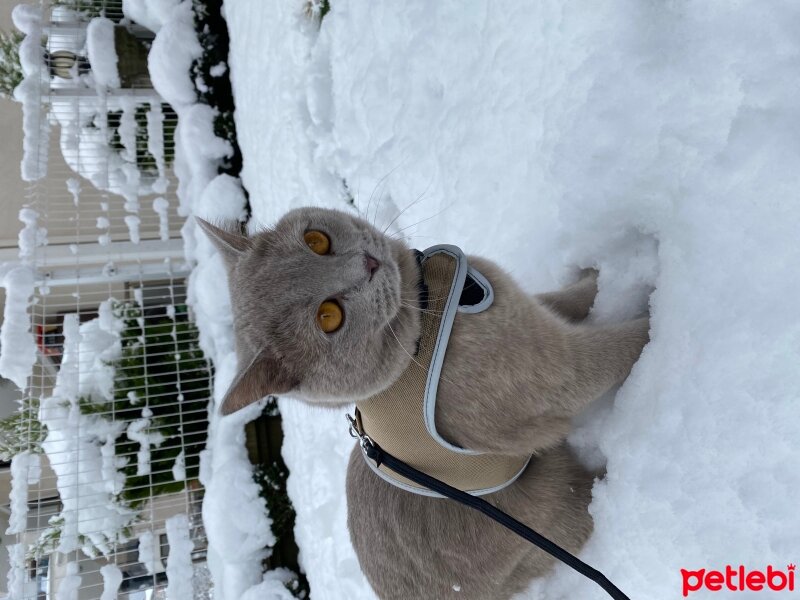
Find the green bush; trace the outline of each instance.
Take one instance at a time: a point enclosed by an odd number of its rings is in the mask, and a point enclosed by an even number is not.
[[[12,99],[14,90],[24,78],[19,58],[19,47],[24,36],[18,32],[4,32],[0,31],[0,96]]]
[[[141,444],[129,439],[124,431],[116,440],[115,455],[127,461],[120,471],[126,476],[123,488],[116,500],[125,508],[140,509],[152,497],[181,491],[199,475],[199,454],[206,442],[211,378],[210,365],[199,347],[197,330],[189,319],[187,306],[175,305],[174,318],[157,309],[144,309],[127,301],[113,306],[114,315],[124,321],[121,337],[121,356],[112,363],[115,369],[114,399],[108,403],[87,397],[78,398],[79,410],[86,415],[96,414],[108,419],[129,424],[141,418],[145,406],[152,414],[146,433],[157,431],[163,436],[163,443],[150,447],[150,475],[137,475],[137,455]],[[48,430],[38,419],[39,401],[34,398],[25,398],[18,412],[0,422],[0,459],[10,461],[13,456],[25,450],[40,453]],[[32,557],[49,553],[59,545],[64,518],[56,514],[27,553]],[[171,470],[182,450],[184,454],[185,479],[176,481]],[[130,536],[129,528],[117,533],[119,542]],[[78,541],[85,547],[92,547],[90,541],[82,537]],[[142,396],[130,396],[130,391]]]
[[[128,458],[128,463],[122,470],[127,478],[120,498],[129,506],[139,509],[150,497],[182,491],[186,482],[197,478],[199,470],[199,454],[206,442],[208,401],[211,394],[210,365],[199,347],[197,330],[189,320],[186,305],[175,306],[175,320],[168,316],[146,316],[138,306],[128,303],[117,306],[114,312],[126,322],[122,335],[122,356],[114,364],[116,370],[113,406],[107,404],[102,410],[113,410],[115,420],[132,422],[140,418],[145,405],[151,412],[149,431],[159,431],[166,438],[160,446],[151,448],[151,474],[137,476],[136,454],[140,445],[123,435],[117,438],[116,455]],[[172,467],[181,451],[185,453],[185,481],[174,481]],[[144,399],[133,401],[129,396],[129,392],[143,393]]]
[[[39,398],[27,397],[21,400],[20,409],[10,416],[0,421],[0,461],[9,462],[16,455],[26,451],[37,453],[42,453],[42,444],[47,434],[46,429],[38,419],[39,405]]]

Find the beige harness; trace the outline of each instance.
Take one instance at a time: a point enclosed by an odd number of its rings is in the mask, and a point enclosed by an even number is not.
[[[477,271],[468,266],[466,256],[455,246],[439,245],[423,251],[421,261],[423,280],[431,292],[427,308],[421,312],[421,336],[418,350],[411,364],[388,389],[357,403],[356,416],[357,427],[387,452],[417,469],[454,487],[474,495],[494,493],[515,481],[524,470],[531,458],[476,452],[453,445],[439,435],[435,426],[435,402],[448,339],[454,322],[489,308],[493,299],[491,284]],[[415,493],[437,497],[441,496],[397,474],[384,465],[378,466],[364,454],[365,460],[376,473],[394,485]]]

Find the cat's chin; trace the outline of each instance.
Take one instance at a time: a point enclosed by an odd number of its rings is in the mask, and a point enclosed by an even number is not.
[[[388,386],[377,387],[374,391],[365,391],[361,393],[344,395],[345,396],[333,396],[329,394],[320,394],[298,391],[294,391],[288,394],[287,397],[312,406],[333,409],[338,409],[350,406],[357,402],[377,393]]]
[[[323,397],[311,396],[304,394],[294,392],[288,395],[291,399],[296,400],[308,405],[316,407],[332,409],[339,409],[351,405],[356,402],[360,398],[334,398],[329,396]]]

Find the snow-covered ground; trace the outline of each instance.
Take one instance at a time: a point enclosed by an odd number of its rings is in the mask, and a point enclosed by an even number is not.
[[[681,569],[784,566],[798,560],[800,472],[793,466],[799,453],[800,323],[797,314],[800,213],[800,114],[798,77],[800,5],[790,2],[715,2],[615,0],[599,3],[552,0],[362,2],[335,0],[319,31],[303,14],[306,0],[238,0],[224,5],[231,35],[230,67],[237,107],[236,119],[255,228],[273,223],[289,208],[309,204],[346,208],[346,182],[362,214],[395,232],[417,247],[449,242],[499,261],[531,292],[559,287],[586,265],[600,268],[600,291],[594,314],[598,321],[623,319],[645,305],[651,288],[652,340],[626,383],[582,424],[573,440],[588,459],[607,458],[608,477],[594,489],[595,533],[581,554],[634,598],[681,598]],[[296,532],[314,600],[372,598],[349,543],[345,525],[344,469],[351,445],[341,412],[312,409],[284,397],[285,455],[291,474],[288,488],[298,514]],[[602,591],[562,566],[552,576],[532,584],[525,598],[604,598]]]
[[[633,598],[681,598],[681,570],[743,565],[752,570],[798,561],[800,474],[792,467],[800,450],[800,408],[792,402],[800,385],[800,323],[794,309],[800,286],[790,269],[800,260],[800,205],[794,200],[800,177],[800,108],[797,104],[800,5],[739,0],[735,9],[722,2],[612,0],[602,3],[443,0],[373,3],[335,0],[320,28],[306,13],[307,0],[238,0],[224,5],[231,33],[231,60],[215,69],[219,77],[229,66],[237,105],[237,127],[244,158],[242,177],[253,211],[251,230],[273,223],[288,209],[309,203],[353,210],[417,247],[448,242],[501,263],[532,293],[568,283],[582,266],[600,268],[600,291],[592,318],[599,321],[623,320],[650,302],[653,337],[627,382],[578,419],[572,442],[588,462],[606,461],[609,475],[595,486],[592,508],[596,530],[580,557],[606,573]],[[352,444],[341,411],[324,411],[282,398],[290,495],[297,511],[296,536],[314,600],[374,599],[358,567],[345,526],[344,472]],[[218,600],[288,597],[285,570],[261,574],[261,559],[275,537],[244,449],[243,424],[259,412],[257,405],[223,420],[212,409],[209,442],[201,464],[209,564]],[[213,109],[198,102],[188,67],[199,54],[189,3],[126,0],[126,10],[159,31],[149,58],[156,89],[180,114],[175,162],[182,216],[240,217],[246,202],[238,179],[216,173],[232,146],[213,135]],[[221,399],[236,370],[224,269],[211,245],[189,218],[183,230],[188,258],[196,262],[189,293],[200,326],[202,348],[216,363],[215,399]],[[525,599],[604,598],[602,591],[562,566],[524,593]],[[191,596],[186,559],[191,546],[184,521],[175,520],[168,531],[177,559],[169,564],[171,595]],[[31,274],[24,269],[1,272],[18,287],[6,317],[20,314]],[[0,360],[0,368],[24,384],[30,357]],[[34,215],[28,215],[22,250],[45,242]],[[33,40],[40,25],[33,12],[20,11]],[[28,339],[29,331],[4,329],[1,341]],[[139,537],[143,563],[153,563],[152,544]],[[119,574],[104,572],[105,591],[113,596]],[[75,565],[60,591],[67,595],[79,580]],[[63,389],[83,385],[66,370],[59,384]],[[23,587],[24,568],[11,572],[11,590]],[[40,84],[36,65],[26,70],[32,87]],[[11,547],[14,565],[22,565],[22,546]],[[161,119],[154,109],[147,127],[158,131]],[[135,237],[139,222],[130,214],[131,237]],[[21,496],[25,482],[20,474],[14,497]],[[25,508],[15,501],[17,524]]]

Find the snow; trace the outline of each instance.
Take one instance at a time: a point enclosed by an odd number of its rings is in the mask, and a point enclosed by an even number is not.
[[[207,85],[202,75],[197,75],[194,79],[193,83],[196,90],[204,94],[208,92],[210,88]]]
[[[294,600],[292,593],[286,588],[286,584],[290,583],[296,576],[288,569],[278,568],[265,573],[261,583],[249,589],[239,600]]]
[[[48,429],[48,435],[42,446],[57,477],[57,485],[63,505],[61,516],[65,519],[58,550],[64,553],[80,548],[89,556],[95,556],[98,552],[109,553],[118,533],[132,522],[136,513],[114,503],[113,494],[119,491],[120,480],[103,480],[104,466],[107,462],[96,440],[114,440],[119,434],[119,427],[111,422],[78,414],[77,410],[72,411],[56,398],[43,399],[40,411],[40,420]],[[122,474],[116,474],[117,478],[124,481]]]
[[[55,600],[78,600],[82,578],[79,574],[79,567],[77,562],[69,562],[66,566],[66,576],[60,580],[55,596]]]
[[[117,130],[119,134],[121,143],[124,149],[120,154],[123,159],[131,163],[135,163],[137,151],[137,124],[135,116],[136,107],[134,103],[125,102],[122,107],[123,108],[118,129]]]
[[[34,597],[36,596],[36,584],[30,581],[25,556],[25,543],[17,543],[6,546],[9,557],[9,570],[7,574],[8,592],[8,598],[12,600]]]
[[[114,564],[108,564],[100,568],[100,573],[103,579],[103,591],[100,600],[117,600],[120,586],[123,580],[123,572]]]
[[[134,420],[129,424],[126,433],[127,437],[131,440],[140,444],[140,448],[137,452],[137,476],[149,475],[151,471],[150,457],[151,457],[150,446],[158,447],[165,440],[165,436],[157,430],[148,432],[151,423],[150,419],[153,413],[148,407],[142,408],[142,418]]]
[[[123,0],[122,5],[124,15],[132,21],[141,25],[154,32],[158,32],[163,24],[168,20],[175,7],[179,5],[181,0]]]
[[[146,530],[138,535],[139,544],[138,545],[138,562],[145,566],[147,573],[151,575],[164,570],[164,568],[159,557],[159,544],[158,539],[154,536],[152,531]]]
[[[76,208],[79,206],[80,199],[81,187],[80,180],[76,178],[72,177],[67,179],[66,184],[67,189],[73,198],[73,203]]]
[[[227,65],[224,61],[212,66],[209,70],[209,74],[213,77],[221,77],[226,73],[227,69]]]
[[[126,90],[118,90],[111,93],[99,90],[97,96],[55,96],[50,99],[50,119],[61,127],[59,143],[64,160],[72,170],[89,180],[93,186],[100,190],[112,192],[125,198],[125,209],[134,213],[138,207],[138,197],[155,192],[161,194],[165,184],[163,176],[147,170],[140,170],[136,163],[137,129],[135,114],[137,107],[149,105],[151,110],[160,110],[160,99],[154,94],[142,95],[142,90],[138,90],[135,98],[126,95]],[[122,116],[118,131],[123,149],[118,151],[110,146],[108,141],[113,136],[108,124],[108,112],[121,112]],[[46,149],[46,142],[31,138],[34,148],[41,146],[41,153]]]
[[[111,421],[98,414],[84,414],[78,407],[79,397],[97,402],[107,401],[113,397],[113,367],[109,364],[119,357],[121,350],[119,335],[123,324],[112,313],[113,298],[99,305],[97,318],[80,324],[77,314],[65,314],[62,328],[64,337],[63,356],[51,397],[41,398],[39,419],[48,431],[42,447],[57,478],[56,484],[62,504],[61,517],[64,521],[57,550],[63,554],[80,548],[89,557],[110,553],[112,544],[119,539],[120,533],[133,522],[137,514],[115,500],[124,483],[124,474],[119,470],[127,460],[114,455],[115,440],[124,432],[125,423]]]
[[[26,35],[37,33],[41,25],[42,12],[40,8],[30,5],[16,5],[12,12],[12,19],[15,27],[21,32]]]
[[[194,219],[188,219],[182,228],[187,260],[197,265],[190,278],[188,300],[201,323],[200,346],[215,365],[214,406],[209,410],[210,423],[207,449],[201,454],[200,479],[206,489],[203,507],[203,518],[208,540],[208,566],[214,582],[215,596],[218,600],[239,600],[252,588],[266,589],[262,572],[262,560],[268,552],[263,549],[275,543],[265,503],[260,495],[244,445],[244,425],[258,415],[260,406],[256,405],[232,418],[221,419],[215,408],[235,375],[236,359],[230,332],[230,300],[218,283],[225,278],[223,265],[208,239],[198,231]],[[176,148],[174,170],[178,177],[178,214],[185,217],[195,214],[214,220],[244,217],[246,203],[241,186],[236,179],[217,173],[222,160],[232,155],[231,143],[214,135],[215,109],[197,102],[189,67],[202,52],[193,30],[190,2],[185,2],[175,8],[162,23],[152,47],[149,62],[154,87],[177,111],[179,120],[175,135]]]
[[[167,572],[168,584],[166,592],[167,600],[193,600],[193,567],[191,554],[194,546],[190,538],[190,525],[187,516],[183,514],[178,514],[166,520],[166,529],[169,548],[169,555],[167,559]]]
[[[191,180],[195,182],[203,181],[205,186],[216,174],[217,161],[230,156],[232,152],[232,147],[228,141],[217,137],[214,133],[213,122],[217,112],[208,105],[200,104],[194,104],[179,113],[179,124],[176,130],[176,137],[180,144],[184,157],[191,171]]]
[[[185,458],[185,453],[182,449],[176,458],[172,468],[173,477],[175,481],[183,481],[186,479]]]
[[[160,239],[164,241],[169,241],[169,222],[168,215],[169,203],[164,197],[158,197],[153,202],[153,210],[159,215],[159,231]]]
[[[75,350],[78,357],[79,390],[81,395],[87,395],[97,400],[109,401],[113,399],[115,370],[111,363],[121,355],[120,334],[125,324],[113,314],[113,298],[101,303],[98,307],[98,318],[90,320],[80,325],[79,332],[80,347]],[[71,356],[65,354],[64,361],[70,360]]]
[[[40,455],[25,451],[13,457],[11,463],[11,481],[9,525],[5,533],[7,535],[24,533],[27,528],[28,506],[28,486],[37,484],[41,476],[41,470]]]
[[[140,231],[139,227],[141,221],[139,217],[135,215],[125,215],[124,220],[129,231],[129,236],[132,243],[137,244],[140,242]]]
[[[21,389],[26,388],[28,378],[36,361],[36,347],[30,328],[30,320],[27,312],[28,304],[34,290],[34,274],[31,268],[4,264],[0,266],[3,286],[6,290],[3,322],[0,328],[0,375],[12,381]]]
[[[109,19],[102,17],[91,19],[86,30],[88,56],[95,82],[99,85],[111,88],[119,88],[121,84],[117,67],[118,58],[116,52],[114,37],[114,23]]]
[[[47,229],[37,226],[39,215],[33,208],[26,207],[21,209],[18,214],[19,220],[24,223],[24,227],[20,231],[18,235],[19,259],[24,263],[29,263],[33,258],[36,252],[36,248],[47,245]]]
[[[219,174],[208,184],[194,207],[194,214],[205,219],[218,220],[229,220],[244,221],[246,214],[246,199],[239,179],[226,174]]]
[[[26,34],[20,50],[25,79],[15,91],[15,98],[23,104],[24,122],[24,154],[22,164],[22,178],[31,182],[46,174],[49,131],[51,124],[61,125],[60,144],[66,163],[76,172],[88,179],[99,189],[120,194],[134,205],[136,196],[164,192],[166,183],[163,165],[157,163],[158,175],[138,169],[136,163],[136,124],[134,115],[137,106],[152,104],[155,111],[160,113],[161,99],[154,94],[143,94],[143,90],[120,89],[114,38],[114,22],[102,17],[87,22],[80,15],[63,6],[53,7],[51,18],[61,26],[41,27],[41,12],[26,6],[15,11],[16,17]],[[89,56],[92,72],[67,78],[50,77],[43,60],[42,37],[46,37],[49,51],[66,50]],[[123,111],[119,135],[125,150],[118,152],[109,146],[110,133],[106,114],[112,111]],[[149,140],[148,145],[159,146],[164,140]],[[50,88],[60,90],[58,95],[49,94]],[[84,93],[96,89],[96,95]]]
[[[158,178],[153,182],[152,186],[153,192],[162,194],[166,192],[168,187],[168,180],[166,176],[166,168],[164,152],[164,114],[160,103],[151,103],[150,108],[146,115],[147,131],[147,149],[151,156],[153,156],[158,173]]]
[[[225,4],[233,51],[229,59],[237,108],[237,128],[244,157],[243,181],[250,194],[254,227],[272,224],[288,209],[310,203],[347,209],[345,180],[360,212],[383,227],[418,198],[388,229],[418,247],[447,242],[498,261],[532,292],[553,289],[571,280],[581,266],[600,268],[600,290],[593,317],[598,323],[626,318],[650,302],[653,338],[626,383],[580,420],[573,440],[580,454],[607,462],[608,476],[596,484],[591,508],[596,530],[579,557],[600,569],[632,597],[677,597],[681,568],[734,564],[784,564],[792,559],[800,523],[794,500],[800,490],[800,473],[789,467],[800,450],[796,429],[800,326],[795,309],[800,285],[787,269],[800,261],[800,211],[795,198],[800,176],[796,63],[800,45],[795,34],[800,7],[785,3],[768,14],[756,0],[740,1],[735,12],[715,3],[647,3],[619,0],[597,4],[490,2],[384,3],[335,2],[319,28],[303,20],[301,3],[251,1]],[[297,511],[296,535],[314,598],[373,598],[354,557],[345,526],[344,472],[350,448],[341,411],[319,411],[284,397],[280,402],[286,437],[283,453],[290,470],[289,492]],[[226,301],[213,291],[224,271],[207,257],[203,239],[186,237],[199,263],[192,280],[204,342],[218,351],[231,347]],[[604,598],[602,590],[560,566],[551,575],[533,583],[523,598]],[[225,388],[232,366],[224,362],[215,388]]]
[[[63,357],[59,370],[56,388],[53,395],[59,395],[74,405],[79,395],[80,368],[81,362],[80,345],[81,341],[79,316],[76,312],[64,315],[62,322],[63,346]]]
[[[24,78],[14,91],[14,98],[23,104],[23,158],[21,164],[21,176],[24,181],[35,181],[44,176],[47,168],[47,153],[42,149],[47,147],[50,128],[42,102],[43,90],[46,85],[47,77],[40,42],[42,35],[41,19],[42,15],[41,8],[23,4],[15,5],[12,15],[14,26],[26,35],[19,47],[19,56]]]
[[[148,58],[148,66],[153,84],[165,101],[178,110],[184,106],[193,104],[197,99],[190,73],[193,61],[201,56],[202,48],[197,40],[193,25],[193,17],[190,1],[185,0],[172,9],[160,28],[151,48]]]
[[[252,471],[244,444],[244,425],[258,415],[260,407],[256,404],[231,419],[212,418],[209,433],[210,446],[201,456],[201,481],[206,489],[203,505],[203,519],[209,544],[208,563],[215,585],[215,596],[223,600],[240,598],[247,590],[261,581],[261,561],[268,553],[263,549],[275,543],[265,503],[259,494],[260,490],[253,480]],[[214,367],[223,366],[222,380],[230,382],[234,374],[229,361],[219,361]],[[219,401],[224,390],[215,384],[215,400]]]

